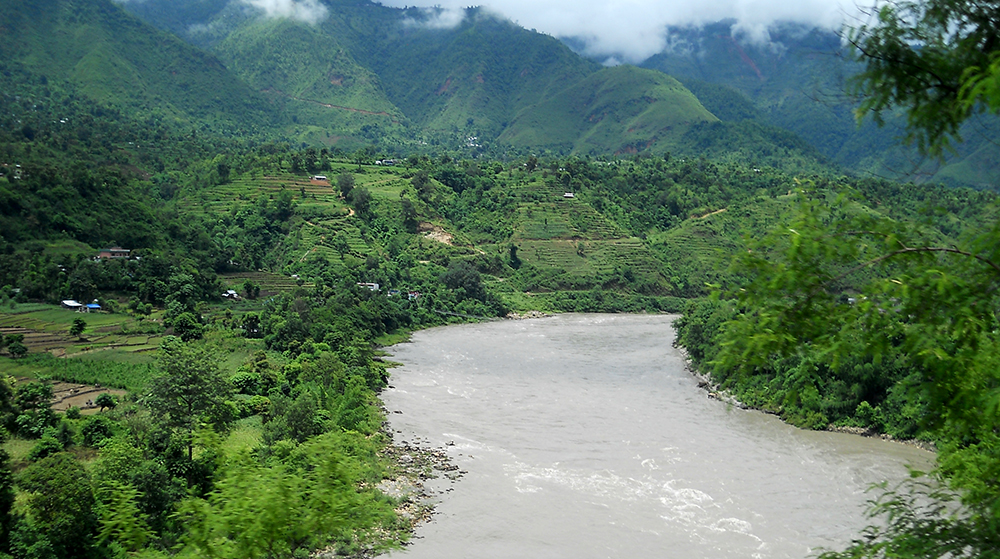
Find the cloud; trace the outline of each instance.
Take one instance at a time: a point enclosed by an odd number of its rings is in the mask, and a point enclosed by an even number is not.
[[[432,8],[418,8],[419,17],[413,17],[409,15],[403,19],[403,24],[410,27],[417,27],[431,29],[452,29],[458,26],[466,17],[466,13],[464,9],[458,8],[445,8],[436,7]]]
[[[329,10],[317,0],[239,0],[239,2],[256,8],[263,11],[266,17],[277,18],[287,18],[312,24],[318,23],[326,18]]]
[[[734,31],[741,40],[768,41],[768,27],[778,22],[790,22],[808,24],[829,29],[838,29],[843,21],[859,11],[857,4],[850,0],[530,0],[487,0],[483,7],[509,18],[524,27],[559,37],[571,37],[584,45],[584,52],[591,56],[631,62],[638,62],[662,50],[670,44],[668,28],[672,26],[696,26],[728,19],[735,19]],[[445,11],[459,9],[468,4],[465,0],[423,0],[428,5],[438,6]],[[383,4],[397,7],[412,6],[414,0],[383,0]]]

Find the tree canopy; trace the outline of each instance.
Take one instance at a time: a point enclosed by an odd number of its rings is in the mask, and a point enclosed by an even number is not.
[[[994,207],[983,222],[966,224],[966,234],[945,245],[932,226],[940,215],[929,207],[922,222],[907,222],[861,208],[856,193],[844,188],[837,193],[805,185],[797,191],[801,202],[792,222],[777,229],[738,260],[738,275],[749,278],[728,303],[713,303],[688,315],[680,325],[681,342],[693,347],[692,357],[710,366],[717,381],[801,424],[818,427],[838,419],[848,426],[911,420],[909,431],[933,440],[939,452],[934,484],[913,483],[883,491],[873,504],[872,515],[879,518],[846,551],[824,553],[824,558],[897,557],[1000,557],[1000,297],[1000,224]],[[884,112],[900,109],[907,114],[907,137],[925,154],[939,157],[961,140],[960,127],[977,112],[1000,111],[1000,31],[1000,4],[959,0],[889,2],[878,7],[873,22],[852,29],[848,36],[865,68],[852,82],[862,101],[857,114],[881,120]]]
[[[996,56],[1000,48],[1000,3],[993,1],[947,0],[908,0],[881,4],[869,14],[873,20],[849,30],[848,37],[865,69],[853,79],[853,90],[862,100],[857,112],[860,119],[870,115],[881,124],[883,113],[902,107],[907,116],[908,130],[905,140],[916,145],[923,152],[933,156],[941,156],[957,142],[961,142],[960,127],[971,116],[986,109],[996,112],[1000,107],[1000,59]]]

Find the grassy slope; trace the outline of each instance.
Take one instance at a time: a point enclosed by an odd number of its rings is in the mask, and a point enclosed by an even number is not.
[[[319,143],[337,143],[322,141],[328,136],[354,136],[363,144],[361,128],[365,126],[378,126],[382,136],[399,136],[406,122],[406,117],[384,94],[378,77],[355,61],[339,42],[331,26],[314,26],[289,20],[274,20],[256,19],[246,23],[215,47],[215,51],[226,64],[252,87],[276,99],[301,127],[292,126],[291,130],[299,130],[298,135],[324,133]]]
[[[552,286],[570,289],[588,289],[603,282],[616,273],[625,270],[664,293],[670,292],[669,281],[663,272],[664,264],[641,239],[633,237],[581,199],[564,199],[564,187],[542,179],[540,170],[524,179],[515,179],[497,188],[506,189],[519,200],[512,221],[512,235],[500,244],[489,241],[478,243],[457,224],[451,223],[419,199],[410,198],[418,210],[421,231],[406,236],[407,248],[417,261],[447,262],[447,258],[466,258],[506,253],[506,242],[518,246],[521,261],[551,278]],[[367,257],[387,258],[387,239],[371,234],[371,222],[365,224],[335,193],[331,186],[290,174],[275,176],[246,175],[226,184],[189,193],[179,208],[181,212],[201,215],[229,213],[233,208],[264,196],[276,196],[282,189],[293,193],[296,214],[291,229],[276,251],[278,267],[288,273],[307,272],[317,259],[323,260],[340,273],[363,270]],[[401,194],[411,196],[412,189],[401,168],[379,168],[373,166],[356,175],[356,188],[365,188],[371,193],[379,221],[399,220]],[[226,285],[239,287],[248,274],[234,274],[223,279]],[[330,175],[355,170],[357,166],[335,163]],[[278,277],[264,278],[258,273],[250,279],[267,287]],[[431,232],[431,226],[451,236],[446,244]],[[448,196],[446,187],[438,185],[438,189]]]
[[[397,27],[396,33],[387,44],[388,57],[381,53],[369,61],[383,78],[390,97],[416,121],[433,131],[461,132],[490,137],[497,136],[520,108],[537,102],[576,82],[596,69],[594,64],[579,57],[552,38],[525,30],[507,21],[502,21],[474,10],[469,10],[466,20],[454,30],[423,29],[418,26]]]
[[[651,149],[665,152],[693,123],[717,121],[694,96],[676,80],[660,73],[627,66],[602,69],[558,94],[522,112],[500,139],[516,145],[543,146],[589,153],[627,152]]]
[[[159,31],[128,14],[109,0],[13,0],[0,13],[0,26],[4,29],[5,39],[0,47],[0,54],[9,60],[21,61],[32,71],[52,79],[70,81],[85,95],[103,104],[183,122],[255,129],[269,124],[271,107],[224,67],[216,58],[186,44],[172,35]]]

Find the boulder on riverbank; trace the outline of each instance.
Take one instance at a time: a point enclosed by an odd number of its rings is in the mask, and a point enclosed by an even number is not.
[[[505,316],[506,319],[515,320],[523,320],[530,319],[545,318],[553,316],[552,314],[539,311],[528,311],[524,313],[519,313],[512,311]]]

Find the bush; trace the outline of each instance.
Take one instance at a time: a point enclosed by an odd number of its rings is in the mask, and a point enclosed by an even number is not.
[[[84,445],[91,447],[99,446],[104,440],[113,436],[113,431],[111,423],[108,419],[103,416],[95,416],[82,428],[81,432]]]
[[[46,433],[32,449],[29,453],[28,458],[32,461],[37,461],[64,450],[63,444],[53,436]]]
[[[251,372],[241,371],[230,377],[229,382],[237,393],[249,395],[255,395],[260,393],[260,375]]]
[[[52,414],[47,410],[40,410],[33,412],[19,414],[15,420],[17,434],[22,437],[32,439],[40,438],[44,432],[46,428],[50,426],[52,422]]]

